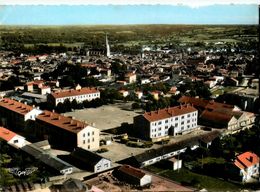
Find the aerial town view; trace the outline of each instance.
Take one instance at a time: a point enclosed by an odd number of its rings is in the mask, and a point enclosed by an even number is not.
[[[196,5],[183,4],[131,5],[14,5],[5,4],[0,6],[0,192],[125,192],[129,191],[170,192],[240,192],[260,190],[260,118],[259,81],[260,74],[259,55],[259,5],[253,0],[248,3]]]

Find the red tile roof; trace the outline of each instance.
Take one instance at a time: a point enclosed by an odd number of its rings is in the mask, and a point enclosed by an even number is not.
[[[0,106],[7,109],[20,114],[23,115],[25,115],[33,109],[33,107],[20,102],[18,102],[14,100],[7,98],[5,98],[0,101]]]
[[[182,96],[178,101],[179,103],[186,104],[192,104],[196,107],[198,107],[205,108],[208,103],[208,101],[206,100],[193,97],[186,96]]]
[[[40,85],[44,83],[44,81],[40,80],[34,80],[36,81],[27,82],[26,85]]]
[[[99,93],[99,91],[95,88],[82,88],[79,90],[69,90],[58,92],[52,93],[51,95],[55,98],[59,98],[68,97],[82,95],[95,93]]]
[[[187,96],[183,96],[177,101],[183,104],[193,104],[195,108],[196,107],[199,107],[205,109],[218,109],[220,108],[231,111],[233,110],[235,106],[233,105],[226,104],[213,101],[214,100],[207,100],[199,98],[191,97]]]
[[[8,142],[9,141],[17,134],[3,127],[0,127],[0,138],[1,138]]]
[[[79,132],[87,126],[89,125],[85,123],[71,118],[70,117],[66,117],[57,113],[52,112],[45,110],[44,112],[36,117],[36,121],[40,121],[39,120],[47,123],[59,128],[75,133],[77,133]]]
[[[253,166],[259,163],[259,157],[255,154],[251,152],[245,152],[245,153],[238,155],[234,163],[238,168],[243,169]]]
[[[124,173],[125,174],[135,177],[140,179],[144,177],[142,176],[145,176],[145,172],[144,172],[139,169],[133,167],[129,165],[124,165],[122,166],[118,169],[119,171]]]
[[[200,116],[201,119],[205,119],[206,120],[215,122],[224,123],[226,124],[232,119],[233,115],[231,114],[221,113],[216,111],[212,111],[204,110]]]
[[[198,110],[193,107],[194,106],[188,105],[183,105],[179,106],[169,108],[161,109],[160,109],[156,111],[147,112],[143,114],[144,118],[146,118],[148,121],[153,122],[151,121],[156,121],[172,117],[182,115],[184,114],[194,112]]]

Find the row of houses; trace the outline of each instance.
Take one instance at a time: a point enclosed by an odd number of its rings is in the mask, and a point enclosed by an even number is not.
[[[238,107],[234,105],[230,105],[225,103],[220,103],[212,100],[208,100],[186,96],[182,96],[178,101],[182,104],[189,104],[193,105],[197,110],[198,108],[198,124],[203,125],[215,128],[223,128],[227,130],[227,133],[234,133],[243,129],[249,128],[253,126],[255,121],[255,114],[250,112],[243,111]]]
[[[38,161],[43,163],[53,170],[53,172],[60,174],[65,175],[80,171],[80,169],[90,171],[96,173],[105,171],[112,168],[112,163],[109,159],[101,157],[101,156],[93,152],[84,149],[79,147],[75,148],[69,155],[61,155],[57,157],[52,155],[49,151],[51,147],[50,146],[48,140],[44,140],[39,142],[33,143],[29,142],[22,136],[4,127],[0,127],[0,143],[2,140],[9,145],[17,149],[22,151],[31,156]]]
[[[1,125],[15,131],[23,131],[27,130],[31,135],[35,136],[39,140],[47,139],[50,143],[54,147],[66,150],[72,150],[77,147],[80,147],[89,150],[97,150],[99,147],[99,129],[96,128],[84,122],[79,121],[71,117],[67,117],[54,112],[48,111],[47,110],[43,111],[36,107],[31,106],[8,98],[5,98],[0,101],[0,115]]]

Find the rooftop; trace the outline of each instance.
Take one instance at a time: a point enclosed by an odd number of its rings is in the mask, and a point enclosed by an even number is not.
[[[75,133],[77,133],[84,129],[84,128],[88,126],[89,125],[85,123],[71,118],[70,117],[66,117],[57,113],[52,112],[45,110],[44,112],[36,117],[36,120],[38,120],[46,122],[59,128],[61,128],[68,131]]]
[[[0,101],[0,106],[7,109],[18,113],[22,115],[25,115],[33,109],[33,107],[23,103],[19,102],[16,101],[8,98],[5,98]]]
[[[72,96],[82,95],[95,93],[99,93],[99,91],[95,88],[82,88],[78,90],[73,89],[59,92],[52,93],[51,95],[55,98],[71,97]]]
[[[184,114],[194,112],[198,110],[193,107],[193,106],[186,104],[188,105],[182,105],[174,107],[166,108],[164,109],[160,109],[156,111],[146,112],[143,114],[144,118],[146,118],[148,121],[153,122],[151,121],[156,121],[172,117],[182,115]]]
[[[0,138],[1,138],[8,142],[9,141],[17,134],[3,127],[0,127]]]
[[[122,166],[117,170],[124,173],[128,175],[132,175],[131,176],[141,179],[144,175],[145,176],[146,173],[139,169],[133,167],[129,165],[124,165]]]
[[[259,164],[259,157],[255,154],[251,152],[247,152],[243,153],[237,156],[235,161],[234,163],[238,168],[243,169],[250,167],[257,164],[258,162]]]

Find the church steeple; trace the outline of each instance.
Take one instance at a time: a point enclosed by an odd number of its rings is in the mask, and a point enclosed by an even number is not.
[[[109,59],[111,57],[110,50],[110,48],[108,40],[107,33],[106,34],[106,55]]]

